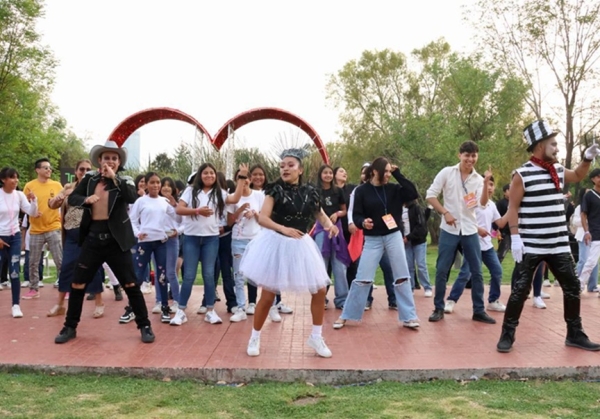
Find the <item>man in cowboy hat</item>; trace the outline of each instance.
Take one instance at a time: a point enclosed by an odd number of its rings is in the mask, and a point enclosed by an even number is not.
[[[85,290],[85,286],[93,279],[95,273],[104,261],[111,268],[127,295],[144,343],[152,343],[155,337],[152,331],[144,298],[137,283],[130,250],[136,242],[128,214],[128,204],[133,203],[138,196],[132,178],[125,176],[119,176],[118,172],[127,163],[127,150],[118,147],[114,141],[107,141],[104,146],[94,146],[90,153],[90,160],[99,169],[87,173],[68,199],[68,205],[85,208],[81,223],[79,243],[82,249],[75,271],[64,327],[55,338],[55,343],[64,343],[76,337],[76,329],[80,320]]]
[[[567,169],[557,163],[558,147],[556,137],[557,133],[543,119],[534,122],[525,128],[524,135],[528,145],[527,150],[533,154],[530,160],[514,171],[509,191],[508,223],[511,234],[511,250],[517,266],[517,274],[505,312],[501,336],[497,346],[498,352],[509,352],[515,340],[515,332],[523,307],[531,288],[534,273],[540,262],[545,262],[557,279],[563,290],[564,316],[567,326],[566,345],[592,351],[600,351],[600,345],[590,341],[583,329],[580,314],[580,284],[575,272],[575,265],[570,251],[567,227],[565,221],[565,209],[562,189],[565,183],[578,182],[584,178],[589,169],[591,161],[600,153],[599,147],[595,144],[586,150],[582,161],[575,170]]]

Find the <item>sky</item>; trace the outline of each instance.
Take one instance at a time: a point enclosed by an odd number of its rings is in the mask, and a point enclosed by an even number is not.
[[[325,142],[339,140],[339,112],[326,97],[326,81],[350,60],[358,59],[363,51],[387,48],[407,54],[441,37],[445,38],[456,51],[470,52],[473,34],[462,18],[464,8],[474,4],[475,0],[368,1],[308,0],[300,2],[257,0],[248,1],[156,0],[46,0],[45,17],[37,24],[43,43],[50,47],[58,61],[52,100],[77,136],[88,139],[87,145],[103,144],[116,126],[130,114],[152,107],[172,107],[192,115],[213,135],[229,118],[252,108],[269,106],[281,108],[300,116],[315,128]],[[195,130],[184,122],[164,122],[150,123],[141,129],[142,145],[142,161],[161,152],[172,153],[180,143],[194,141]],[[245,145],[268,150],[280,135],[292,135],[293,127],[283,122],[258,121],[241,128],[235,134]]]

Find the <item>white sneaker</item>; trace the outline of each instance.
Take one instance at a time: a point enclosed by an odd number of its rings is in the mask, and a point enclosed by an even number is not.
[[[543,300],[542,297],[534,297],[533,300],[533,307],[541,309],[545,309],[547,308],[546,305]]]
[[[15,318],[22,318],[23,316],[23,314],[21,310],[19,305],[13,305],[12,308],[12,317]]]
[[[543,281],[543,287],[551,287],[551,284],[549,280],[547,279]]]
[[[184,311],[180,309],[178,309],[174,317],[170,320],[169,324],[172,325],[179,326],[188,321],[187,317]]]
[[[38,283],[38,288],[43,288],[45,286],[42,280],[41,279]],[[57,282],[56,280],[54,288],[58,288],[58,281]]]
[[[152,286],[147,282],[143,282],[140,288],[142,293],[144,294],[148,294],[152,292]]]
[[[245,311],[247,315],[254,315],[255,311],[256,304],[254,303],[250,303]]]
[[[414,329],[418,328],[420,325],[419,321],[415,319],[414,319],[412,320],[411,320],[403,322],[403,327]]]
[[[455,302],[451,300],[447,300],[445,304],[444,311],[444,313],[450,314],[453,313],[454,308],[456,303]]]
[[[162,307],[161,303],[156,303],[156,304],[153,308],[151,312],[153,313],[151,314],[160,314],[162,311]]]
[[[277,306],[272,306],[269,310],[269,316],[272,322],[280,322],[283,320],[282,319],[279,313]]]
[[[7,282],[2,283],[2,286],[6,289],[11,289],[12,287],[10,282],[9,281],[5,281]]]
[[[505,312],[506,308],[506,306],[499,300],[493,302],[488,304],[487,309],[488,311]]]
[[[291,307],[287,306],[281,302],[277,305],[277,307],[279,312],[285,314],[291,314],[293,313],[293,309]]]
[[[431,289],[426,289],[424,292],[424,297],[429,298],[430,298],[434,295],[433,294]]]
[[[550,294],[544,293],[546,292],[541,291],[540,293],[540,297],[543,299],[550,299]]]
[[[177,312],[177,311],[179,308],[178,302],[176,301],[174,301],[172,305],[170,307],[170,311],[172,314]]]
[[[252,357],[257,356],[260,354],[260,337],[255,337],[257,338],[251,338],[248,344],[247,351],[247,355]]]
[[[54,282],[53,287],[53,288],[57,288],[59,287],[59,283],[58,279]],[[40,287],[43,287],[44,286],[42,281],[40,281]]]
[[[3,283],[0,283],[0,290],[1,292],[4,288]]]
[[[319,356],[326,358],[332,357],[332,352],[327,346],[322,336],[314,337],[310,335],[307,341],[307,345],[314,349]]]
[[[218,324],[222,323],[222,320],[214,310],[212,310],[207,312],[204,318],[204,321],[209,323],[212,324]]]
[[[198,310],[197,309],[197,314],[206,314],[208,310],[206,306],[200,306]]]
[[[239,322],[247,319],[247,317],[246,313],[243,308],[239,307],[234,309],[234,312],[230,319],[231,322]]]
[[[25,281],[21,284],[21,288],[29,288],[30,284],[30,282],[29,281]]]

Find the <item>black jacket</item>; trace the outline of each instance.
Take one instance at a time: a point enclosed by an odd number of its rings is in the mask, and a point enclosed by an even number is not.
[[[427,227],[427,223],[430,213],[430,209],[428,208],[424,210],[416,201],[413,201],[406,205],[408,211],[408,215],[410,227],[410,232],[405,238],[413,245],[418,245],[426,242],[428,232]]]
[[[116,180],[117,185],[110,181],[106,187],[109,192],[109,215],[108,224],[111,235],[113,236],[123,251],[129,251],[134,245],[136,241],[128,214],[128,205],[134,202],[138,195],[132,178],[128,176],[121,176],[117,175]],[[89,196],[93,195],[96,187],[101,180],[101,175],[95,171],[89,171],[68,198],[68,202],[71,206],[84,208],[84,211],[80,228],[79,246],[82,245],[89,232],[90,225],[92,221],[91,214],[91,205],[84,204],[85,199]]]

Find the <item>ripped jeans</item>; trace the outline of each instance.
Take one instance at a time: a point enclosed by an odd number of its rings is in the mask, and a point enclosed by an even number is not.
[[[21,234],[19,231],[15,235],[9,236],[0,236],[0,237],[8,246],[5,245],[0,251],[0,266],[5,260],[9,260],[9,276],[11,283],[12,301],[12,305],[18,305],[20,298],[20,290],[21,286],[19,277],[20,271]]]
[[[235,292],[237,307],[244,309],[246,304],[246,300],[244,288],[245,278],[239,268],[242,256],[247,246],[250,242],[250,239],[233,239],[232,241],[231,248],[233,259],[234,290]]]
[[[163,306],[168,305],[168,282],[166,274],[167,258],[167,242],[158,240],[157,241],[139,242],[132,248],[132,253],[138,286],[144,282],[146,269],[149,265],[152,254],[156,263],[155,281],[158,285],[160,293],[160,300]]]
[[[358,321],[362,319],[370,288],[373,283],[376,271],[384,252],[388,254],[394,278],[394,291],[398,308],[398,319],[403,322],[418,319],[413,296],[402,234],[398,231],[384,236],[365,236],[365,240],[362,254],[360,260],[356,277],[351,286],[340,319]]]

